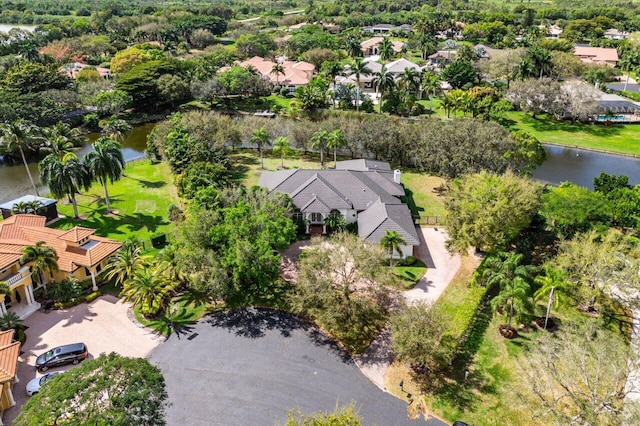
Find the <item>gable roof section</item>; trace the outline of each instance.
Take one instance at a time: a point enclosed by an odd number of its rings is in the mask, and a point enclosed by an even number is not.
[[[414,70],[418,72],[422,72],[422,68],[416,64],[404,58],[401,58],[395,61],[394,61],[387,64],[387,68],[388,72],[394,73],[398,74],[404,72],[405,69],[409,68]]]
[[[314,213],[330,213],[332,209],[324,202],[316,196],[312,196],[314,197],[302,207],[300,209],[301,212]]]
[[[58,238],[65,241],[74,242],[78,242],[86,238],[95,233],[94,229],[79,227],[74,227],[68,231],[58,236]]]
[[[608,48],[585,46],[574,46],[574,55],[579,57],[584,62],[618,62],[618,57],[617,50],[614,48]]]
[[[379,44],[383,41],[384,37],[374,37],[361,42],[361,49],[365,51]],[[392,50],[397,53],[401,53],[404,43],[399,41],[391,41],[392,46]]]
[[[410,211],[407,205],[403,204],[388,205],[380,202],[376,202],[366,210],[358,215],[358,232],[361,239],[371,243],[379,243],[386,231],[394,231],[401,235],[407,245],[417,246],[420,245],[419,238],[412,219]]]
[[[16,342],[8,344],[0,348],[0,383],[8,382],[14,379],[16,373],[18,356],[19,356],[20,342]],[[14,330],[9,330],[12,335]]]
[[[336,162],[336,169],[345,170],[357,170],[362,171],[381,170],[385,170],[390,171],[391,169],[390,165],[386,162],[373,160],[363,159],[355,159],[353,160],[345,160]]]
[[[326,179],[320,173],[316,173],[310,177],[293,191],[289,193],[293,200],[294,204],[302,210],[303,206],[307,206],[311,200],[318,198],[322,200],[321,202],[327,207],[329,212],[333,209],[351,209],[352,205],[348,198]]]

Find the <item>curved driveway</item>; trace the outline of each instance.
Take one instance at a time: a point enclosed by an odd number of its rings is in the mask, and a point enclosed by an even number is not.
[[[160,367],[165,377],[171,405],[167,410],[167,424],[172,425],[265,425],[284,424],[288,410],[295,409],[307,414],[316,411],[333,411],[336,405],[345,405],[354,402],[365,425],[415,425],[446,426],[438,420],[409,420],[406,413],[406,403],[381,390],[364,377],[355,365],[351,357],[315,328],[290,315],[265,309],[244,309],[213,316],[201,321],[185,332],[172,335],[170,339],[155,349],[149,357],[150,361]]]

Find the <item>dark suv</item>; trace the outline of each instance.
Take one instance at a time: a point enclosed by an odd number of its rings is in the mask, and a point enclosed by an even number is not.
[[[87,346],[83,343],[76,343],[72,344],[66,345],[54,348],[38,356],[36,363],[36,369],[41,372],[46,372],[49,368],[65,364],[71,363],[75,365],[85,359],[88,355]]]

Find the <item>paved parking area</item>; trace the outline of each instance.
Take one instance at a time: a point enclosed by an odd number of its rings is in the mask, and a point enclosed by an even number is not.
[[[28,381],[41,374],[36,372],[34,365],[38,355],[53,347],[68,343],[83,342],[87,345],[90,359],[104,353],[115,352],[125,356],[138,357],[145,357],[164,340],[164,337],[159,337],[148,329],[142,327],[128,317],[129,305],[122,303],[116,296],[104,295],[89,304],[83,303],[68,310],[52,311],[48,313],[37,311],[25,320],[27,340],[21,349],[22,353],[19,359],[17,372],[20,381],[14,387],[15,406],[6,411],[3,416],[3,421],[8,425],[19,414],[20,408],[27,398],[25,388]],[[74,367],[70,365],[55,368],[51,371],[63,371]]]
[[[284,424],[288,410],[299,410],[306,414],[317,411],[332,411],[338,405],[347,405],[354,402],[365,425],[393,426],[412,425],[447,426],[439,420],[410,420],[407,416],[407,404],[375,386],[359,370],[349,355],[314,327],[288,314],[264,309],[243,309],[210,317],[199,322],[180,335],[172,335],[167,342],[153,350],[149,358],[151,362],[160,367],[164,375],[171,404],[167,411],[167,425],[265,425]]]

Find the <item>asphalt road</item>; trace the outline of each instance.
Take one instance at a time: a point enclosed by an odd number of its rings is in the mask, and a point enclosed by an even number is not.
[[[447,426],[439,420],[411,420],[407,418],[406,403],[379,389],[365,378],[348,355],[315,328],[287,314],[266,310],[252,310],[235,311],[207,318],[179,335],[173,335],[164,343],[152,351],[149,360],[160,367],[165,377],[171,406],[167,409],[167,425],[265,425],[284,424],[288,410],[295,409],[307,414],[318,411],[333,411],[334,407],[354,403],[365,425],[391,426],[412,425]]]

